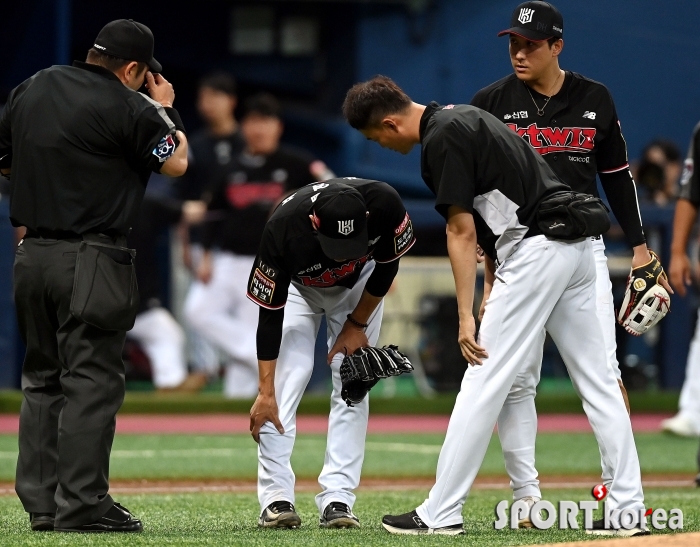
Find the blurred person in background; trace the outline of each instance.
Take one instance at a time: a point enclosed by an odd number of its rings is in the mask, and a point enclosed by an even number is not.
[[[676,144],[671,141],[663,139],[656,139],[646,145],[637,164],[632,167],[635,178],[642,190],[640,198],[641,200],[663,206],[675,199],[678,191],[678,181],[682,171],[681,154]]]
[[[251,398],[258,393],[258,376],[256,346],[258,308],[246,298],[246,284],[267,218],[275,205],[290,191],[308,184],[334,177],[326,165],[306,152],[280,143],[283,132],[280,104],[271,94],[262,93],[252,97],[246,102],[241,127],[246,146],[227,165],[222,176],[203,194],[211,217],[221,220],[204,223],[202,236],[203,256],[196,270],[197,279],[193,284],[185,302],[184,313],[187,322],[198,334],[212,342],[228,356],[224,382],[224,396],[231,398]]]
[[[178,180],[179,197],[184,200],[200,200],[205,189],[219,179],[233,160],[244,148],[244,141],[234,113],[238,103],[236,80],[229,73],[217,70],[206,75],[199,81],[196,109],[206,125],[191,136],[188,160],[189,166],[186,174]],[[181,312],[182,305],[202,255],[201,238],[201,227],[182,223],[178,227],[176,232],[180,245],[175,248],[173,309],[179,319],[183,319]],[[187,335],[190,360],[196,369],[215,376],[219,370],[219,354],[215,347],[191,329],[187,329]]]
[[[126,336],[137,341],[150,361],[154,387],[160,391],[197,392],[206,385],[208,377],[205,372],[198,371],[188,374],[185,346],[186,339],[184,331],[162,301],[162,293],[159,257],[157,250],[158,237],[169,227],[179,222],[189,226],[201,223],[206,213],[206,203],[194,200],[184,201],[164,196],[146,193],[132,232],[128,237],[129,244],[137,251],[136,275],[140,298],[140,308],[133,327]]]
[[[691,264],[687,249],[690,235],[694,227],[700,205],[700,174],[694,169],[694,159],[700,156],[700,122],[694,129],[680,182],[680,191],[675,208],[670,268],[669,266],[670,281],[673,287],[681,297],[686,295],[688,286],[692,284]],[[664,420],[661,424],[662,430],[681,436],[700,436],[700,319],[697,324],[694,336],[691,342],[687,359],[685,379],[679,399],[679,411],[674,417]]]

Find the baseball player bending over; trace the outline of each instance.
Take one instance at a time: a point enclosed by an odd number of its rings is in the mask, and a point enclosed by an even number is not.
[[[318,481],[323,491],[316,497],[322,527],[335,528],[358,527],[360,522],[351,511],[355,500],[353,490],[359,485],[368,417],[368,398],[351,408],[342,400],[339,370],[343,357],[361,347],[376,345],[379,335],[384,298],[398,270],[399,259],[415,242],[410,219],[396,191],[383,182],[344,178],[305,186],[281,202],[267,223],[248,283],[248,298],[260,306],[257,340],[260,385],[259,394],[251,410],[251,432],[259,447],[258,494],[261,507],[260,527],[297,528],[302,522],[294,507],[294,475],[290,463],[296,432],[296,410],[311,375],[314,363],[314,346],[321,319],[325,314],[328,327],[328,362],[332,368],[333,386],[325,463]]]
[[[543,202],[570,190],[531,147],[493,115],[469,105],[415,104],[391,79],[380,76],[349,89],[343,108],[346,119],[369,139],[395,151],[407,153],[418,143],[422,146],[421,166],[423,179],[436,196],[435,208],[447,220],[447,246],[455,281],[459,314],[459,342],[463,355],[470,363],[461,385],[438,462],[436,482],[425,502],[413,512],[383,518],[383,525],[390,533],[409,534],[436,533],[454,535],[463,533],[462,508],[484,456],[495,424],[512,386],[530,356],[541,346],[541,332],[546,328],[558,346],[600,446],[606,446],[605,456],[613,477],[607,501],[612,513],[612,527],[620,529],[620,510],[633,512],[634,533],[644,533],[637,520],[644,507],[640,470],[629,418],[612,370],[607,365],[600,324],[596,316],[595,263],[590,237],[567,240],[548,238],[543,231],[561,227],[561,223],[542,225],[537,219]],[[493,287],[486,305],[477,342],[472,309],[476,276],[477,241],[486,254],[486,279]],[[603,528],[602,519],[593,528]]]
[[[626,145],[611,95],[605,86],[578,74],[560,69],[558,58],[563,48],[563,17],[555,7],[547,2],[529,1],[518,5],[513,12],[510,27],[498,34],[508,36],[510,57],[514,73],[477,92],[470,104],[492,114],[520,136],[538,152],[557,176],[575,191],[597,195],[596,174],[598,174],[612,210],[634,251],[632,266],[637,268],[653,261],[646,245],[637,200],[635,184],[629,169]],[[538,341],[514,383],[498,418],[498,431],[515,501],[521,499],[531,506],[541,498],[535,463],[535,444],[537,418],[534,400],[539,381],[543,346],[546,334],[542,329]],[[615,321],[612,288],[603,239],[599,236],[592,239],[596,274],[596,313],[603,333],[597,344],[604,346],[606,361],[619,385],[626,403],[627,399],[616,356]],[[613,477],[602,445],[601,458],[604,483],[609,486]],[[486,284],[481,312],[488,299],[491,286]],[[532,527],[529,516],[520,521],[520,527]],[[572,328],[569,337],[578,335]],[[665,279],[665,289],[672,292]]]

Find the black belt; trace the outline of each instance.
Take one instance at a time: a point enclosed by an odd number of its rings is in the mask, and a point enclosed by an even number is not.
[[[74,241],[81,241],[85,239],[93,240],[98,239],[107,239],[111,242],[123,246],[126,244],[126,236],[115,234],[110,234],[90,232],[81,234],[75,232],[59,230],[37,229],[28,229],[24,238],[35,238],[61,240]]]

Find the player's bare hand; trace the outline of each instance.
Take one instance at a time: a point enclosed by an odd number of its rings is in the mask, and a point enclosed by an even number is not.
[[[205,202],[200,200],[188,200],[183,203],[182,208],[182,220],[189,225],[199,224],[203,221],[207,211],[207,206]]]
[[[211,280],[213,273],[213,266],[211,253],[207,251],[203,256],[201,261],[197,268],[196,273],[197,279],[204,284],[208,284]]]
[[[368,347],[369,343],[366,335],[363,329],[358,327],[347,321],[346,321],[343,327],[327,357],[327,362],[329,365],[336,354],[341,353],[348,356],[361,347]]]
[[[145,84],[149,94],[153,100],[159,103],[164,107],[172,107],[175,99],[175,93],[172,84],[165,79],[161,74],[154,74],[148,70],[146,73],[146,84]]]
[[[271,422],[280,434],[284,434],[284,429],[279,419],[278,408],[274,395],[267,395],[259,394],[254,403],[250,411],[250,427],[251,435],[258,444],[260,440],[260,428],[267,422]]]
[[[468,318],[460,321],[459,334],[458,340],[463,357],[472,365],[482,365],[482,359],[488,357],[486,350],[477,344],[475,338],[476,327],[475,326],[475,321],[473,317]]]
[[[676,290],[680,296],[685,296],[687,291],[686,287],[691,285],[692,281],[691,272],[691,267],[689,257],[684,253],[672,253],[669,271],[671,284]]]

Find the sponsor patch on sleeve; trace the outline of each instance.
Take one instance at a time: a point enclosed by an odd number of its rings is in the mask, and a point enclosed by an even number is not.
[[[394,244],[395,250],[395,254],[398,256],[402,254],[411,244],[414,238],[414,234],[411,221],[407,212],[402,222],[395,230]]]
[[[248,291],[249,295],[256,301],[261,304],[269,306],[272,305],[272,300],[275,288],[275,282],[267,276],[258,268],[256,268],[252,277]]]
[[[162,138],[154,149],[152,153],[157,157],[160,163],[164,162],[174,154],[176,147],[176,145],[172,135],[169,134]]]

